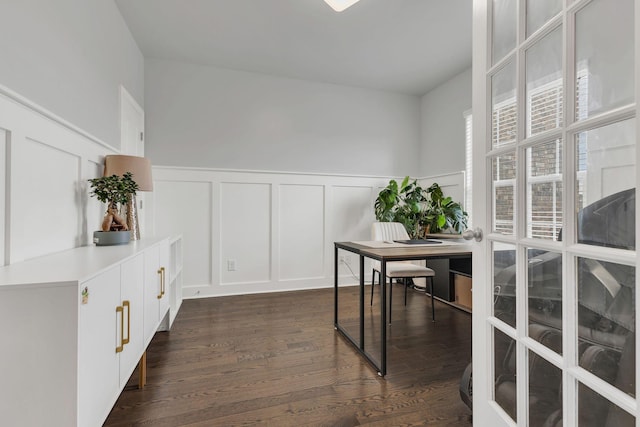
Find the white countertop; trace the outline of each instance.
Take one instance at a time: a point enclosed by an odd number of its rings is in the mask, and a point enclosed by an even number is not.
[[[44,284],[68,284],[72,282],[84,281],[98,275],[103,271],[136,255],[146,248],[150,247],[169,237],[161,237],[159,238],[146,238],[136,241],[132,241],[126,245],[104,246],[85,246],[35,258],[5,266],[0,268],[0,291],[16,286],[24,286]]]

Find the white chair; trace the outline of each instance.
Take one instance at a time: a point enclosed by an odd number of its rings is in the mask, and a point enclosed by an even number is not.
[[[435,274],[434,270],[424,266],[414,264],[410,261],[400,261],[386,263],[386,275],[389,279],[390,290],[389,301],[389,323],[391,323],[392,289],[392,283],[393,279],[403,279],[405,287],[405,296],[404,303],[406,306],[407,298],[407,279],[420,278],[425,278],[430,285],[430,289],[432,310],[432,320],[435,321],[435,313],[433,295],[433,278]],[[410,238],[403,224],[396,222],[374,222],[372,228],[372,240],[379,241],[409,240]],[[373,290],[375,279],[375,273],[378,273],[379,282],[381,282],[380,272],[381,266],[379,261],[374,260],[372,264],[373,269],[372,274],[371,299],[371,306],[373,303]],[[425,292],[427,290],[425,285]]]

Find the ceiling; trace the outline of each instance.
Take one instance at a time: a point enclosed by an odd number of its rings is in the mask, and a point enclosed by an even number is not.
[[[145,58],[165,59],[292,78],[421,95],[471,66],[471,0],[362,0],[343,12],[336,13],[322,0],[115,0]]]

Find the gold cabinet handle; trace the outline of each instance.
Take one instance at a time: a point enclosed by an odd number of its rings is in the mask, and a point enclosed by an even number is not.
[[[119,353],[123,351],[124,343],[123,337],[124,331],[124,314],[123,312],[124,310],[122,306],[117,306],[116,309],[116,313],[120,313],[120,317],[121,321],[120,326],[120,345],[116,347],[115,352]]]
[[[165,295],[166,283],[166,274],[165,267],[161,267],[161,269],[160,269],[162,273],[161,272],[162,277],[161,282],[161,293],[163,297]]]
[[[130,301],[125,300],[124,302],[123,300],[123,308],[126,307],[127,311],[127,338],[122,340],[122,344],[124,345],[129,343],[130,341],[130,318],[131,320],[130,311]]]
[[[163,295],[162,289],[163,285],[163,270],[161,267],[157,272],[160,276],[160,292],[157,296],[157,299],[161,299]]]

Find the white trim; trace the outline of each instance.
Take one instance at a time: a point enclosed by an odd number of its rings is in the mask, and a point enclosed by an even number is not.
[[[638,77],[640,73],[640,0],[635,0],[634,5],[635,20],[634,41],[635,68],[634,72],[635,80],[635,97],[636,102],[634,112],[636,119],[635,118],[636,155],[635,159],[636,167],[640,164],[640,91],[640,84]],[[635,380],[636,388],[635,392],[636,400],[640,394],[640,358],[638,348],[637,335],[640,330],[640,316],[638,316],[638,309],[640,306],[640,292],[637,291],[640,289],[640,275],[636,266],[635,285],[635,311],[636,354],[635,367]],[[636,197],[636,203],[635,207],[636,215],[636,230],[635,241],[640,243],[640,228],[638,225],[638,218],[640,211],[640,198]],[[636,426],[640,427],[640,412],[637,408],[634,414],[636,421]],[[640,253],[636,250],[635,266],[640,265]],[[636,173],[636,189],[640,188],[640,173]]]
[[[569,369],[570,374],[582,383],[604,397],[611,402],[633,415],[637,410],[637,404],[635,399],[622,391],[586,370],[578,366],[573,368]]]
[[[473,131],[473,125],[472,110],[466,110],[463,114],[465,129],[465,160],[464,183],[464,208],[468,215],[468,228],[473,228],[473,212],[472,208],[473,192],[472,186],[473,166],[473,139],[472,135]]]
[[[144,140],[146,132],[144,127],[145,123],[145,114],[144,110],[122,84],[119,87],[119,118],[120,148],[120,152],[124,154],[140,156],[144,156]],[[138,122],[142,128],[140,131],[142,134],[142,138],[138,138],[136,134],[136,148],[135,152],[124,152],[126,136],[123,127],[123,119],[125,116],[125,105],[132,107],[142,120],[142,123]],[[140,143],[142,147],[142,153],[138,149],[138,143]],[[126,148],[132,148],[131,146]]]
[[[117,149],[77,126],[76,126],[45,108],[21,95],[5,86],[0,85],[0,94],[5,96],[13,101],[46,118],[53,121],[58,124],[108,149],[115,153],[119,152]]]

